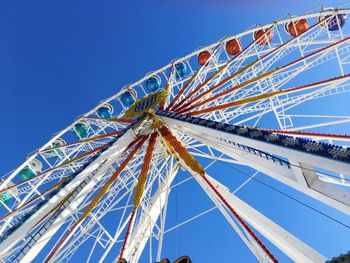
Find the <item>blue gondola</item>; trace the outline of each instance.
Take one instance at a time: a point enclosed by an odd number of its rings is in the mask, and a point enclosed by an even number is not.
[[[23,168],[18,174],[21,178],[22,180],[26,180],[31,178],[36,175],[35,174],[34,170],[27,166]]]
[[[332,17],[328,23],[328,29],[331,31],[338,31],[340,26],[341,29],[345,24],[346,20],[346,14],[339,14],[336,16]],[[338,17],[338,22],[337,20]]]
[[[121,94],[120,98],[124,106],[128,107],[134,104],[135,100],[130,91],[126,91],[122,94]]]
[[[2,202],[2,203],[0,202],[0,206],[4,204],[3,203],[6,205],[10,202],[11,198],[11,197],[8,193],[4,192],[0,194],[0,199]]]
[[[74,129],[74,133],[80,138],[86,138],[88,136],[88,132],[89,128],[88,124],[84,122],[80,122],[80,123],[75,124]]]
[[[110,118],[112,117],[113,109],[111,105],[107,104],[101,107],[97,110],[97,115],[101,118]]]
[[[175,68],[176,76],[177,78],[181,78],[185,76],[187,72],[186,66],[185,63],[181,62],[178,62],[180,63],[175,64]]]
[[[159,76],[155,75],[151,77],[145,81],[145,85],[148,90],[152,92],[153,92],[159,89],[161,84],[161,80]]]

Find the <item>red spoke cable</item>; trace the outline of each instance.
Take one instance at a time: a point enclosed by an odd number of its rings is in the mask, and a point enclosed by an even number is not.
[[[197,92],[211,80],[214,78],[226,68],[230,65],[228,64],[231,63],[236,57],[232,60],[231,60],[224,65],[217,71],[215,72],[201,84],[192,91],[182,99],[179,103],[174,106],[171,110],[177,112],[178,109],[183,107],[181,106],[187,101]],[[187,105],[186,103],[185,105]]]
[[[204,100],[203,101],[193,105],[194,102],[202,98],[208,94],[213,92],[216,89],[227,83],[227,82],[231,80],[239,74],[243,72],[244,71],[240,71],[237,75],[233,75],[223,80],[219,83],[201,94],[193,100],[188,103],[186,109],[185,107],[179,108],[176,112],[181,114],[192,110],[210,102],[225,95],[229,94],[250,84],[259,80],[274,73],[274,72],[278,70],[276,68],[275,70],[265,73],[259,76],[244,82],[229,89],[225,91],[221,92],[218,93]]]
[[[188,87],[198,75],[202,67],[197,71],[192,75],[192,76],[186,83],[183,87],[178,93],[175,97],[170,103],[166,109],[167,111],[172,110],[172,109],[174,105],[180,97],[187,89]],[[204,66],[207,64],[203,65]]]
[[[134,217],[136,213],[136,209],[133,209],[131,213],[130,220],[129,220],[127,229],[123,243],[120,254],[119,258],[121,259],[123,258],[123,254],[127,243],[127,240],[129,236],[131,227]]]
[[[211,80],[217,76],[222,71],[229,66],[229,64],[233,62],[243,54],[252,46],[256,43],[272,30],[274,26],[272,26],[266,30],[259,38],[253,41],[236,56],[230,60],[224,65],[216,72],[207,79],[190,93],[176,105],[171,110],[176,112],[184,107],[187,107],[188,103],[187,102],[184,106],[183,104],[187,101],[194,95]],[[253,65],[259,61],[261,60],[259,59],[250,64],[247,66]],[[263,59],[266,55],[262,57]]]
[[[186,90],[188,87],[198,75],[201,71],[204,68],[211,63],[214,57],[214,55],[216,51],[220,46],[220,43],[214,50],[209,58],[192,76],[186,83],[183,87],[175,97],[170,103],[166,109],[168,111],[172,110],[173,107],[180,97]]]
[[[194,116],[219,110],[227,109],[249,103],[277,96],[284,94],[290,93],[297,92],[301,90],[313,88],[317,86],[326,84],[339,80],[346,79],[350,77],[350,74],[346,74],[348,75],[341,76],[307,84],[300,86],[292,88],[285,89],[283,90],[279,90],[250,97],[243,99],[233,101],[216,106],[205,108],[201,110],[189,112],[189,116]]]
[[[236,218],[240,223],[243,227],[253,238],[264,251],[274,263],[278,263],[279,262],[276,258],[270,251],[263,243],[259,238],[251,229],[245,222],[241,217],[226,200],[215,187],[208,179],[205,175],[202,175],[202,177],[219,198],[226,206]]]
[[[303,57],[286,64],[283,66],[262,74],[262,75],[255,77],[252,79],[237,85],[228,90],[224,92],[219,93],[201,102],[194,105],[192,104],[202,98],[206,95],[212,92],[234,78],[235,77],[243,72],[247,69],[268,56],[269,56],[288,44],[292,41],[301,36],[313,28],[319,25],[322,22],[318,22],[301,34],[297,36],[292,38],[263,56],[237,72],[221,81],[217,84],[212,87],[184,105],[176,110],[176,112],[181,113],[187,112],[202,105],[206,104],[218,98],[228,94],[251,83],[261,79],[262,78],[269,75],[288,67],[307,58],[334,46],[341,43],[346,39],[341,40]]]

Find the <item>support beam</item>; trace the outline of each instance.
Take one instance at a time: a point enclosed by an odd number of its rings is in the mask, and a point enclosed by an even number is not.
[[[258,140],[253,137],[240,135],[238,132],[226,132],[222,129],[217,129],[213,125],[209,128],[209,124],[216,123],[209,121],[204,124],[194,124],[189,121],[162,116],[163,121],[171,128],[181,133],[185,133],[189,136],[257,170],[303,193],[344,213],[350,215],[350,191],[336,186],[334,184],[322,181],[314,177],[311,181],[311,176],[308,172],[310,167],[313,169],[323,169],[341,174],[350,174],[350,163],[336,158],[327,158],[317,154],[312,151],[302,151],[276,144]],[[238,130],[237,126],[231,125],[234,129]],[[285,169],[288,162],[290,169]],[[277,157],[274,161],[273,156]]]
[[[261,151],[267,152],[276,156],[281,156],[287,158],[292,155],[294,159],[303,160],[303,162],[315,167],[348,175],[350,175],[350,163],[340,161],[340,159],[330,158],[324,157],[320,155],[315,151],[311,150],[305,150],[303,151],[294,149],[288,146],[284,147],[275,143],[257,139],[252,136],[245,136],[247,132],[245,127],[239,128],[231,124],[231,126],[242,131],[233,132],[226,132],[215,128],[215,125],[221,125],[218,123],[203,119],[203,121],[207,121],[207,124],[213,124],[212,128],[204,125],[194,124],[189,121],[166,117],[162,116],[161,118],[166,122],[169,127],[187,134],[190,136],[194,136],[198,138],[203,138],[216,144],[225,144],[230,146],[234,143],[248,146]],[[257,133],[260,130],[256,129]]]
[[[237,197],[230,192],[228,188],[227,188],[207,174],[205,175],[209,180],[234,209],[238,212],[241,217],[289,257],[296,262],[325,262],[327,259],[316,251],[272,221]],[[202,187],[206,184],[199,183],[205,192],[210,196],[208,187]],[[194,174],[194,178],[199,182],[204,181],[202,177]]]

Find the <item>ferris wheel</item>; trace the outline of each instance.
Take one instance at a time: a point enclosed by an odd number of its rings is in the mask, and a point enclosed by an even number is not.
[[[273,251],[279,250],[294,262],[327,262],[324,255],[253,207],[235,194],[243,187],[249,188],[249,181],[255,181],[268,185],[271,180],[301,193],[350,217],[350,135],[344,134],[350,128],[350,31],[345,20],[350,9],[321,8],[299,16],[288,16],[266,25],[255,25],[242,33],[226,37],[215,43],[174,61],[160,69],[149,73],[140,80],[123,88],[115,95],[99,103],[95,108],[79,117],[70,125],[52,137],[50,141],[31,154],[23,164],[3,177],[0,187],[0,258],[2,262],[66,262],[78,257],[83,262],[130,262],[139,262],[141,258],[150,262],[169,262],[163,251],[163,245],[171,229],[167,223],[170,217],[168,204],[176,188],[192,179],[222,215],[232,230],[260,262],[279,262]],[[223,164],[245,174],[244,182],[235,190],[221,179],[220,173],[209,172],[209,168]],[[196,224],[196,220],[207,212],[197,214],[172,228],[180,228],[185,224]],[[179,257],[176,262],[191,262],[191,255]],[[188,175],[183,181],[175,180],[180,173]],[[89,246],[88,252],[81,253],[83,246]],[[257,173],[265,175],[257,180]]]

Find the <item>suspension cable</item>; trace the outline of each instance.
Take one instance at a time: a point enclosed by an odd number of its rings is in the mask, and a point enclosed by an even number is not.
[[[313,88],[320,85],[324,85],[336,81],[341,80],[345,81],[346,79],[350,78],[350,74],[346,74],[348,75],[344,75],[328,79],[315,82],[300,86],[297,87],[274,91],[242,99],[233,101],[219,105],[206,108],[197,111],[193,111],[189,113],[190,116],[194,116],[215,111],[218,110],[222,110],[254,102],[274,97],[281,95],[286,94],[297,92],[301,90]]]

